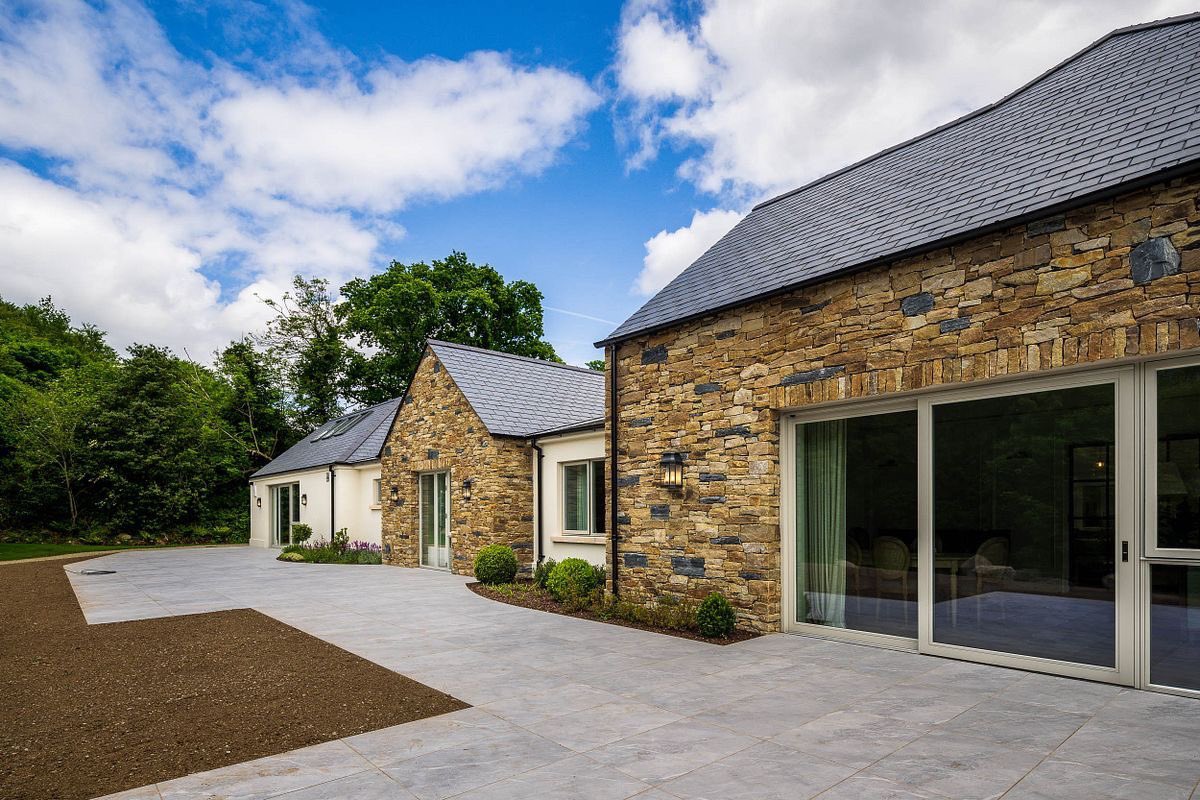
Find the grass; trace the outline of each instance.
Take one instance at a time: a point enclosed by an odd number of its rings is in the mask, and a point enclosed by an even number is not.
[[[121,547],[109,545],[95,545],[44,543],[0,543],[0,561],[8,561],[62,555],[121,549]]]

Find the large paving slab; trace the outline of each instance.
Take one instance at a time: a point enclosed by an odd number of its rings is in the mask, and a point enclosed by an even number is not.
[[[1027,800],[1200,798],[1200,701],[805,637],[776,635],[722,647],[498,604],[471,593],[463,577],[418,569],[279,563],[264,549],[215,549],[121,552],[65,567],[90,624],[249,607],[471,703],[468,709],[132,790],[113,797],[141,800],[399,798],[548,798],[668,800],[678,798],[825,800],[1005,798]]]

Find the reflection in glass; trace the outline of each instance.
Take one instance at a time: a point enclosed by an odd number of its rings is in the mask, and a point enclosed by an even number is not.
[[[1156,564],[1151,567],[1150,668],[1150,682],[1155,685],[1200,690],[1200,566]]]
[[[1157,373],[1157,471],[1158,547],[1200,549],[1200,366],[1162,370]]]
[[[917,628],[917,474],[916,470],[917,412],[904,412],[800,424],[796,427],[797,533],[797,621],[916,638]]]
[[[934,532],[935,598],[933,639],[938,642],[1102,666],[1115,665],[1115,406],[1113,385],[1107,384],[934,406],[933,412],[934,456]]]

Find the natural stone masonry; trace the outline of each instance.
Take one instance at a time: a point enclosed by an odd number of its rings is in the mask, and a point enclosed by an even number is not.
[[[1160,353],[1200,349],[1200,174],[1193,175],[968,240],[924,255],[904,259],[631,339],[617,346],[621,573],[621,595],[642,600],[663,594],[700,596],[722,590],[737,607],[740,626],[775,631],[780,625],[780,543],[779,412],[838,399],[873,396]],[[667,450],[685,454],[685,488],[671,493],[658,483],[659,457]],[[718,503],[710,481],[721,475]]]
[[[523,440],[492,436],[433,353],[427,350],[389,433],[385,455],[380,459],[383,491],[382,534],[386,563],[413,567],[419,565],[420,552],[418,475],[427,471],[450,470],[450,566],[454,573],[471,575],[477,550],[496,542],[514,547],[524,570],[532,563],[533,525],[533,492],[530,449]],[[463,497],[463,481],[472,480],[470,500]],[[398,487],[398,502],[389,499],[392,486]]]

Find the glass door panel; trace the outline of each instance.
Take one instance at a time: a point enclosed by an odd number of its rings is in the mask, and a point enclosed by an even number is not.
[[[799,424],[795,426],[796,524],[796,622],[911,638],[917,637],[918,620],[917,541],[917,411],[907,411]]]
[[[448,514],[449,508],[448,485],[448,473],[442,472],[436,475],[437,490],[436,529],[436,567],[443,569],[447,569],[449,565],[448,542]]]
[[[291,543],[291,526],[300,521],[300,500],[299,483],[272,487],[272,546],[285,546]]]
[[[1115,466],[1116,432],[1116,386],[1109,383],[1017,395],[932,405],[933,464],[933,642],[1104,667],[1117,666]]]
[[[1151,564],[1149,647],[1149,682],[1154,685],[1200,691],[1200,565],[1172,564]]]
[[[1156,456],[1154,460],[1154,499],[1157,520],[1152,527],[1158,550],[1181,550],[1194,552],[1175,555],[1200,558],[1200,365],[1158,370],[1155,376],[1156,392],[1154,411],[1156,419]]]
[[[423,474],[419,477],[421,545],[421,563],[425,566],[448,569],[448,474],[444,472]]]

